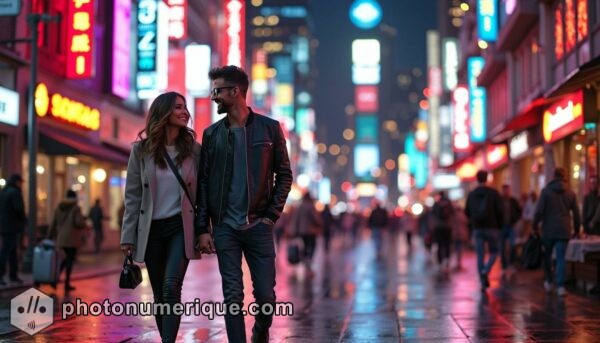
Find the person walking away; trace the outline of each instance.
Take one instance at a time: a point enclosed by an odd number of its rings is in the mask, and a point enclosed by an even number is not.
[[[322,223],[324,244],[325,253],[329,252],[330,243],[333,233],[333,226],[335,221],[333,216],[330,210],[329,204],[326,204],[321,214],[321,219]]]
[[[432,211],[435,219],[434,226],[434,240],[438,246],[437,250],[438,264],[442,270],[447,272],[449,270],[450,246],[452,239],[452,225],[454,218],[454,207],[444,191],[440,191],[438,200],[434,205]]]
[[[600,205],[600,199],[598,183],[598,177],[593,175],[590,179],[590,189],[587,195],[585,196],[583,204],[583,210],[582,217],[583,221],[584,233],[588,235],[600,235],[600,222],[592,226],[592,220],[597,210]]]
[[[578,236],[580,228],[580,214],[575,193],[569,187],[565,179],[566,173],[564,169],[559,167],[554,170],[554,177],[544,188],[541,193],[535,212],[533,227],[536,234],[540,235],[540,230],[539,226],[541,221],[541,232],[542,242],[544,246],[544,272],[545,276],[544,287],[547,292],[551,292],[555,284],[558,296],[565,296],[567,293],[564,286],[566,269],[565,254],[569,239],[573,236]],[[552,265],[552,260],[553,252],[555,253],[556,263],[555,269]]]
[[[372,211],[369,217],[368,222],[369,227],[371,228],[373,240],[375,244],[376,253],[378,258],[382,256],[382,239],[383,231],[387,228],[388,222],[388,213],[386,209],[382,207],[379,202],[375,201],[375,206]]]
[[[456,257],[456,263],[455,270],[463,270],[462,261],[462,257],[463,251],[468,245],[469,240],[468,219],[465,214],[463,209],[459,206],[456,206],[454,215],[453,226],[453,230],[452,237],[454,245],[454,249]]]
[[[488,177],[488,172],[484,170],[479,170],[476,175],[478,186],[468,194],[465,210],[465,215],[469,218],[469,222],[473,230],[473,235],[475,239],[475,245],[477,257],[477,268],[480,279],[482,292],[490,286],[489,279],[489,274],[497,258],[499,246],[500,228],[503,218],[503,207],[501,197],[498,191],[486,185]],[[485,261],[485,248],[486,244],[490,255],[487,261]]]
[[[78,249],[82,242],[81,237],[84,233],[84,229],[86,228],[85,217],[82,215],[80,206],[77,203],[77,194],[72,190],[68,190],[65,198],[59,204],[55,210],[53,220],[50,226],[48,234],[48,238],[56,241],[57,248],[63,250],[65,257],[61,263],[60,268],[60,273],[66,269],[65,280],[65,294],[76,289],[71,284],[71,276]]]
[[[100,200],[98,197],[95,201],[95,205],[91,208],[88,216],[92,223],[93,228],[94,232],[94,240],[95,252],[97,255],[100,251],[102,243],[104,239],[103,226],[103,220],[109,219],[104,214],[102,209]]]
[[[17,284],[22,284],[23,281],[18,277],[18,244],[20,236],[23,233],[26,222],[26,217],[22,192],[22,185],[23,181],[20,175],[15,174],[10,177],[6,186],[0,193],[0,236],[1,240],[0,255],[0,286],[6,286],[4,275],[6,271],[6,267],[8,262],[9,277],[10,281]]]
[[[293,217],[289,228],[291,231],[288,237],[293,238],[300,237],[303,242],[303,261],[307,270],[309,275],[312,275],[311,265],[316,246],[317,236],[321,234],[323,230],[323,223],[321,217],[315,207],[315,203],[308,191],[303,196],[302,201],[293,213]]]
[[[217,112],[227,116],[204,130],[203,137],[202,161],[199,174],[199,199],[196,225],[200,251],[211,253],[216,252],[221,275],[224,301],[227,306],[238,305],[242,308],[244,297],[242,267],[242,254],[249,268],[253,285],[255,301],[260,306],[267,304],[275,305],[275,253],[273,233],[273,226],[280,216],[286,202],[293,180],[286,142],[280,122],[256,113],[245,103],[249,84],[248,75],[237,66],[225,66],[212,69],[209,73],[212,87],[211,98],[217,105]],[[246,342],[244,317],[240,314],[227,313],[224,318],[229,342]],[[261,313],[256,316],[251,338],[252,342],[268,342],[273,313]]]
[[[521,216],[521,209],[518,202],[511,194],[511,189],[509,185],[505,184],[502,187],[502,201],[503,209],[502,226],[500,244],[500,251],[502,268],[504,272],[508,271],[512,272],[516,271],[514,265],[516,249],[516,232],[515,227]]]
[[[155,304],[166,304],[171,307],[181,302],[181,293],[183,281],[190,260],[201,258],[200,252],[195,249],[194,214],[194,205],[196,201],[196,182],[201,149],[199,144],[195,142],[195,132],[188,127],[190,116],[184,96],[175,92],[168,92],[160,95],[151,103],[144,128],[138,135],[138,140],[133,144],[128,163],[124,202],[125,208],[121,233],[121,249],[125,256],[132,256],[134,261],[146,264]],[[175,342],[180,324],[181,316],[171,312],[162,314],[156,312],[155,319],[162,342]]]

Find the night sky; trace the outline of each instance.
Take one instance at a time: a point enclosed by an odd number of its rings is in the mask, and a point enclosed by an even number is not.
[[[315,36],[320,42],[317,52],[316,60],[318,72],[315,100],[315,107],[317,115],[318,133],[323,134],[323,123],[327,126],[327,143],[341,143],[343,139],[341,135],[346,123],[345,106],[353,102],[353,86],[351,82],[351,43],[354,38],[368,38],[369,31],[361,30],[353,26],[348,15],[348,11],[353,1],[347,0],[312,0],[311,11],[314,23]],[[384,12],[382,22],[396,28],[397,34],[394,49],[396,71],[406,71],[416,67],[424,70],[426,66],[426,54],[425,31],[436,28],[436,0],[378,0]],[[331,15],[338,12],[337,16]]]

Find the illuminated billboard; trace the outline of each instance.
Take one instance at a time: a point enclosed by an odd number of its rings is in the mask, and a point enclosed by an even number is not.
[[[356,108],[356,111],[366,113],[374,113],[378,111],[378,104],[379,106],[378,97],[378,87],[370,85],[357,85],[355,88],[355,99],[354,103]]]
[[[94,1],[68,0],[68,8],[66,21],[67,25],[66,74],[66,78],[79,79],[88,78],[92,76],[93,72],[94,29],[94,21],[95,15],[94,11],[95,5]]]
[[[356,144],[354,148],[354,172],[356,177],[363,179],[373,179],[371,174],[372,170],[379,167],[379,146],[376,144]]]
[[[131,0],[115,0],[114,5],[113,40],[112,49],[113,53],[112,60],[112,93],[122,98],[128,98],[131,88],[130,58],[131,52]]]
[[[187,0],[166,0],[169,10],[168,14],[169,26],[168,33],[169,31],[169,38],[172,40],[182,40],[187,38]]]
[[[352,44],[352,79],[354,84],[359,84],[374,85],[380,83],[380,44],[378,40],[374,39],[355,39]]]
[[[225,22],[224,34],[222,36],[221,56],[223,65],[235,65],[244,68],[245,38],[245,1],[235,0],[223,0],[223,10]]]
[[[208,77],[208,73],[210,69],[211,61],[211,49],[209,45],[192,44],[185,46],[185,80],[186,88],[190,94],[195,97],[208,97],[210,90],[210,81]]]
[[[443,85],[444,89],[452,91],[456,88],[458,81],[458,69],[460,60],[458,42],[456,38],[444,38],[442,47],[443,81]]]
[[[356,142],[361,143],[376,143],[378,135],[378,117],[373,115],[367,116],[359,115],[361,116],[356,116]]]
[[[486,88],[477,85],[477,79],[484,67],[485,62],[483,57],[477,56],[475,57],[469,57],[467,61],[467,72],[469,96],[470,122],[470,135],[471,141],[479,143],[485,141],[487,134],[486,129],[487,125],[486,120]]]
[[[138,0],[137,23],[137,72],[137,87],[139,98],[150,98],[157,89],[157,55],[158,17],[158,4],[157,0]]]
[[[481,40],[489,42],[493,42],[496,41],[498,33],[498,15],[497,0],[478,0],[477,7],[478,35]]]

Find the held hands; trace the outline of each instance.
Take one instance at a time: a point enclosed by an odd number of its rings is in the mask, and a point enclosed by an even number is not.
[[[197,239],[196,250],[200,252],[201,253],[212,254],[216,252],[215,250],[214,243],[210,234],[211,233],[204,233],[199,235]]]
[[[124,256],[128,256],[132,254],[133,254],[134,249],[134,245],[132,244],[121,244],[121,249],[124,255]]]

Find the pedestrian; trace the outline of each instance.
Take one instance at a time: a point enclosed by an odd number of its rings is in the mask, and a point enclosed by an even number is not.
[[[0,286],[6,286],[4,276],[8,262],[9,278],[11,282],[19,284],[23,282],[18,276],[18,245],[19,239],[23,232],[26,222],[26,217],[22,192],[22,187],[23,181],[20,175],[14,173],[9,179],[5,187],[0,193],[0,235],[1,239],[0,256]]]
[[[456,263],[455,270],[463,270],[462,261],[462,257],[464,249],[468,247],[469,239],[468,219],[465,214],[463,209],[459,206],[456,205],[454,215],[452,233],[452,239],[454,243],[454,250],[456,258]]]
[[[580,225],[580,214],[575,193],[571,190],[566,181],[566,173],[564,169],[559,167],[554,170],[554,177],[544,188],[541,193],[535,212],[533,227],[534,231],[539,235],[540,231],[539,227],[540,221],[542,222],[541,229],[542,242],[544,246],[544,268],[545,276],[544,287],[547,292],[551,292],[555,283],[558,296],[565,296],[567,293],[565,287],[565,271],[566,266],[565,257],[566,250],[570,237],[579,235]],[[556,261],[556,267],[553,272],[552,261],[553,252],[554,252]]]
[[[72,190],[68,190],[64,199],[60,202],[55,210],[53,219],[48,232],[48,238],[56,241],[56,245],[58,249],[62,249],[64,253],[64,258],[61,263],[59,273],[66,269],[65,280],[65,294],[76,289],[71,284],[71,276],[78,249],[80,248],[82,241],[82,236],[86,227],[85,218],[82,214],[81,208],[77,202],[77,196],[76,192]]]
[[[455,215],[453,205],[447,196],[445,191],[440,191],[438,200],[434,204],[432,211],[434,218],[434,240],[437,244],[437,250],[438,264],[443,271],[449,271],[450,255],[450,247],[452,240],[452,228]]]
[[[531,232],[531,226],[533,222],[535,211],[537,204],[537,195],[535,191],[531,191],[527,196],[526,200],[524,201],[522,215],[522,222],[523,222],[521,235],[519,235],[524,242],[529,236]]]
[[[582,216],[584,229],[584,233],[590,235],[600,235],[600,222],[595,225],[592,225],[592,220],[596,211],[600,205],[600,197],[598,183],[598,177],[593,175],[590,179],[590,189],[587,195],[585,196],[583,204],[583,211]]]
[[[328,253],[329,251],[330,244],[333,233],[333,227],[335,220],[331,212],[329,204],[325,204],[325,205],[321,213],[321,218],[322,222],[324,245],[325,253]]]
[[[382,256],[383,231],[387,230],[389,216],[387,210],[381,206],[381,205],[378,201],[374,201],[374,206],[368,219],[368,224],[372,232],[372,238],[374,242],[375,246],[376,253],[378,258]]]
[[[289,238],[301,238],[303,242],[303,261],[307,270],[309,275],[312,275],[311,263],[315,251],[317,238],[323,231],[323,222],[321,217],[316,209],[314,201],[308,191],[303,196],[302,201],[294,211],[292,220],[289,227],[290,231],[288,235]]]
[[[199,177],[199,209],[196,228],[199,233],[199,250],[209,253],[216,252],[222,280],[224,302],[229,307],[243,304],[244,297],[241,259],[243,254],[248,264],[253,284],[255,301],[258,305],[275,304],[275,254],[273,234],[273,226],[281,214],[293,181],[285,138],[279,122],[254,112],[245,102],[249,83],[247,74],[237,66],[225,66],[212,69],[209,73],[212,88],[211,98],[217,105],[217,113],[227,113],[225,117],[204,130],[203,137],[202,161]],[[226,331],[230,342],[246,342],[244,316],[228,312],[225,316]],[[252,342],[267,342],[273,317],[268,313],[260,313],[256,316],[252,334]]]
[[[95,200],[94,206],[90,210],[88,217],[91,221],[94,232],[94,240],[95,252],[97,255],[100,251],[102,243],[104,239],[103,226],[103,220],[109,219],[104,215],[103,210],[100,205],[101,203],[99,198]]]
[[[488,172],[484,170],[479,170],[476,175],[478,186],[468,194],[465,210],[465,214],[469,219],[470,224],[473,230],[473,235],[475,239],[475,245],[477,257],[477,268],[479,275],[483,292],[490,286],[489,281],[489,274],[497,258],[499,246],[499,233],[503,218],[503,208],[501,196],[497,190],[486,185],[488,177]],[[490,256],[486,263],[485,259],[485,245],[487,244]]]
[[[511,187],[507,184],[502,185],[502,198],[503,212],[501,233],[500,246],[501,263],[503,271],[515,272],[514,264],[516,251],[516,233],[515,226],[521,217],[521,208],[518,202],[511,194]]]
[[[129,159],[125,189],[123,222],[121,236],[121,249],[126,256],[132,255],[135,261],[146,264],[155,303],[174,305],[180,303],[182,284],[190,259],[200,258],[200,253],[194,249],[195,238],[194,227],[194,205],[196,201],[196,179],[200,156],[200,145],[196,143],[194,131],[188,127],[190,116],[184,96],[175,92],[167,92],[158,96],[151,104],[144,129],[138,134],[138,140],[133,145]],[[162,342],[175,342],[182,316],[172,313],[154,315]]]

